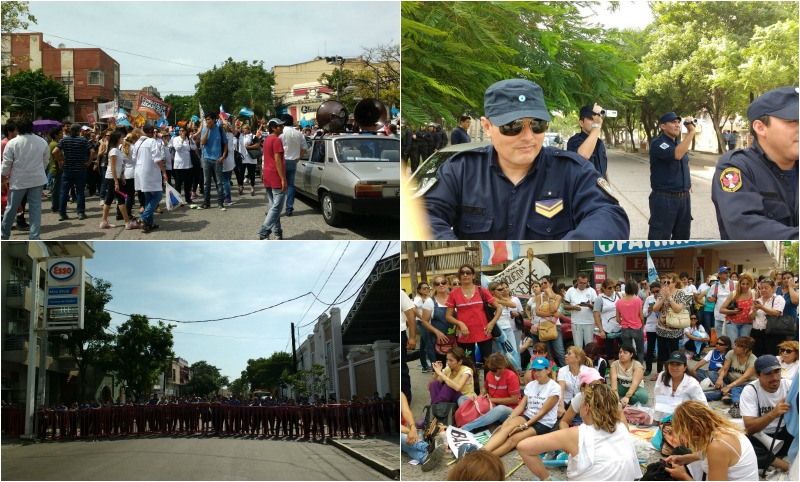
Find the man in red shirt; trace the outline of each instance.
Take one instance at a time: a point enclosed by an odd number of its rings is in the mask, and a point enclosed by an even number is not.
[[[274,239],[282,240],[282,229],[280,221],[280,214],[283,208],[287,188],[286,171],[283,146],[279,137],[283,131],[284,122],[279,119],[273,118],[268,123],[269,136],[263,142],[264,161],[262,174],[267,200],[269,204],[269,209],[258,234],[261,240],[269,239],[274,230]]]

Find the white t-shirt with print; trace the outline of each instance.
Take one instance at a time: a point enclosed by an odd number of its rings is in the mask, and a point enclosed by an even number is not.
[[[543,406],[546,400],[553,396],[560,396],[561,390],[559,385],[551,379],[548,379],[547,383],[541,386],[536,379],[525,386],[524,394],[527,398],[527,404],[524,413],[529,419],[537,415]],[[538,421],[544,425],[550,427],[554,425],[557,419],[558,402]]]
[[[579,290],[574,287],[569,288],[563,299],[571,305],[577,306],[578,304],[587,302],[594,303],[597,295],[594,289],[588,286],[583,290]],[[578,311],[571,311],[571,319],[573,324],[594,324],[594,319],[592,309],[584,306]]]
[[[757,380],[745,386],[741,393],[739,404],[742,417],[760,417],[774,408],[780,400],[786,396],[791,384],[790,380],[782,379],[779,389],[772,393],[767,392],[760,386],[760,382]],[[778,422],[778,417],[770,422],[771,423],[761,431],[769,435],[773,434],[776,430]]]

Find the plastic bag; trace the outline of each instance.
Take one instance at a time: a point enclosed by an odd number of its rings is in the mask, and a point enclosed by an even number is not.
[[[623,409],[623,413],[628,423],[633,425],[642,426],[648,426],[652,425],[653,421],[654,410],[652,408],[641,405],[641,403],[637,403],[636,405],[628,405]]]
[[[174,187],[168,183],[166,183],[166,206],[168,210],[172,210],[172,209],[180,206],[184,201],[182,197],[178,191]]]

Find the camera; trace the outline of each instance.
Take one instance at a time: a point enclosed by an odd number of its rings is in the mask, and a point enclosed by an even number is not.
[[[600,114],[600,116],[604,117],[615,118],[618,116],[618,112],[615,110],[611,110],[601,109]]]
[[[684,121],[683,124],[684,126],[688,126],[690,124],[697,126],[697,120],[695,119],[690,120],[692,121]]]

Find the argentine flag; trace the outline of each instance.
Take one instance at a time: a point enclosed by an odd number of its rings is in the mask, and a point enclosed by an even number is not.
[[[248,117],[252,117],[254,114],[255,113],[251,110],[245,107],[244,107],[239,111],[239,115],[245,116]]]
[[[520,243],[517,241],[481,241],[481,245],[483,256],[482,262],[483,266],[496,264],[511,260],[515,260],[519,257],[520,247]]]
[[[651,257],[649,251],[647,251],[647,268],[648,282],[651,283],[658,280],[658,275],[655,267]]]

